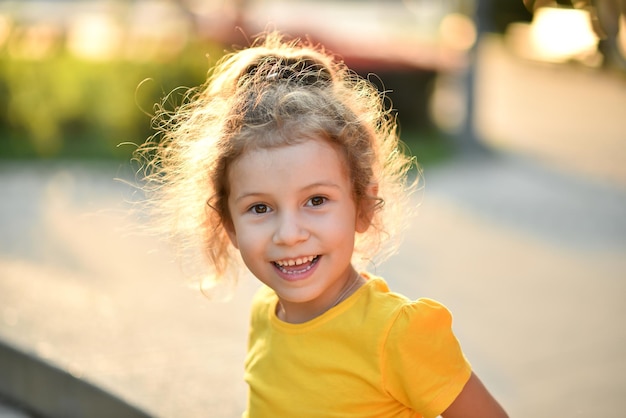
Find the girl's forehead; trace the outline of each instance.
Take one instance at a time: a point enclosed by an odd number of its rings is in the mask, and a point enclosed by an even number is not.
[[[314,195],[324,195],[333,200],[349,199],[355,203],[354,187],[343,156],[332,144],[324,140],[308,140],[295,144],[269,148],[257,148],[244,153],[230,167],[227,178],[226,197],[230,210],[235,212],[246,208],[255,202],[262,202],[279,207],[290,207],[308,200]]]
[[[319,138],[303,138],[289,143],[267,147],[257,146],[245,150],[230,166],[229,174],[242,175],[240,174],[251,175],[255,172],[258,177],[265,177],[266,172],[282,172],[286,176],[302,170],[317,171],[332,171],[345,176],[348,172],[345,158],[339,147],[325,139]]]

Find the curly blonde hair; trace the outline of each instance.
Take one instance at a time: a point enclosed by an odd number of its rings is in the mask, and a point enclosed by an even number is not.
[[[272,32],[258,38],[250,47],[224,56],[211,71],[204,85],[188,91],[182,104],[172,111],[159,107],[153,123],[158,133],[138,148],[136,158],[142,162],[144,186],[152,214],[157,215],[157,229],[175,241],[180,256],[199,253],[204,260],[201,272],[193,277],[202,284],[219,282],[226,278],[236,278],[241,266],[238,251],[230,244],[225,227],[231,220],[227,204],[229,189],[227,173],[231,164],[249,149],[278,147],[322,137],[343,152],[353,187],[353,195],[358,208],[370,208],[372,224],[364,234],[357,234],[353,260],[359,269],[371,262],[380,262],[394,251],[411,209],[409,197],[417,181],[407,182],[407,172],[415,163],[400,147],[395,117],[387,106],[386,97],[368,81],[358,76],[321,47],[298,39],[287,41],[280,33]],[[367,194],[375,188],[377,195]]]

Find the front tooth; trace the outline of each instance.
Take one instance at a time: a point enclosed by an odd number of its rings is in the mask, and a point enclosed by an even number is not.
[[[281,266],[296,266],[311,262],[317,257],[315,256],[307,256],[307,257],[295,259],[296,260],[284,260],[278,261],[275,263]]]

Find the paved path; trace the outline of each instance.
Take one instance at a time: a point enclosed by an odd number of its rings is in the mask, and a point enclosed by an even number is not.
[[[620,158],[621,141],[610,153],[601,140],[590,142],[589,165],[570,164],[557,153],[547,153],[537,144],[521,150],[517,143],[492,145],[509,150],[484,159],[461,159],[437,168],[427,168],[420,212],[397,255],[378,269],[396,289],[412,297],[429,296],[445,302],[455,314],[455,329],[476,371],[513,416],[621,417],[626,406],[626,330],[620,322],[626,315],[626,187],[620,175],[607,175],[601,156]],[[245,388],[241,378],[246,339],[249,301],[257,285],[253,280],[243,280],[230,303],[210,302],[185,285],[177,265],[169,261],[169,253],[164,246],[138,233],[132,220],[125,218],[123,201],[132,191],[111,178],[128,174],[122,169],[105,165],[27,165],[2,162],[0,168],[0,339],[54,364],[78,378],[91,382],[157,417],[238,417],[244,405]],[[567,150],[567,139],[578,122],[558,122],[561,130],[536,135]],[[598,90],[590,83],[585,101],[595,101]],[[550,68],[545,84],[564,78]],[[610,123],[611,128],[623,133],[621,118]]]

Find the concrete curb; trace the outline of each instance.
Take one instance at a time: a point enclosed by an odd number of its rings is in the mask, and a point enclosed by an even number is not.
[[[50,364],[41,359],[23,352],[4,341],[0,340],[0,393],[3,397],[39,417],[52,418],[71,418],[75,417],[106,418],[114,417],[119,418],[151,418],[148,414],[105,391]]]

